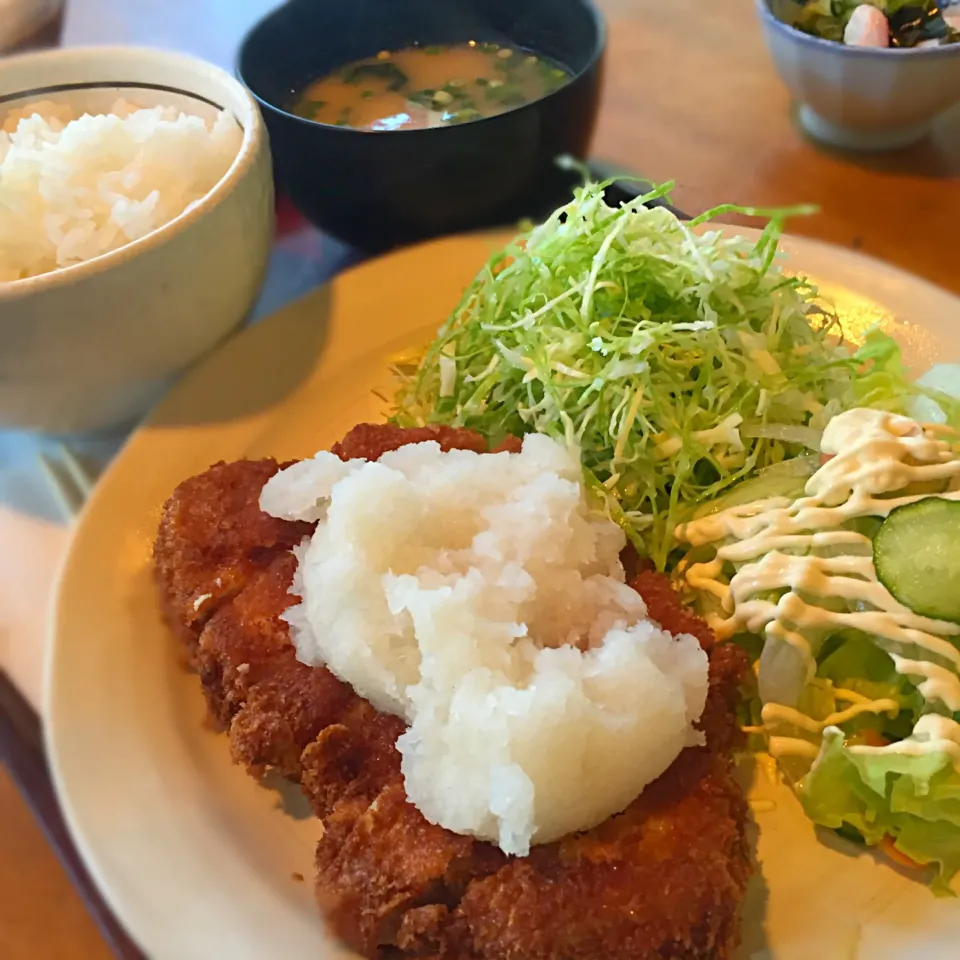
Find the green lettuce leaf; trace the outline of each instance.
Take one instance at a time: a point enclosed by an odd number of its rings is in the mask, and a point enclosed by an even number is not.
[[[960,777],[946,752],[935,752],[913,756],[901,753],[854,754],[845,745],[843,732],[836,728],[827,728],[821,751],[811,770],[796,788],[805,811],[813,822],[849,835],[850,827],[858,832],[867,844],[874,845],[888,837],[892,839],[897,850],[917,863],[935,865],[937,874],[932,888],[940,895],[951,895],[950,882],[960,869]]]
[[[914,382],[910,381],[908,369],[903,365],[900,348],[894,339],[877,328],[873,328],[866,333],[864,341],[855,354],[855,359],[861,363],[860,373],[854,384],[854,393],[860,405],[888,410],[910,416],[960,427],[960,383],[957,379],[958,371],[955,365],[939,365]]]
[[[830,638],[821,650],[818,661],[817,678],[835,688],[850,690],[872,700],[890,699],[899,703],[900,711],[896,716],[866,712],[843,724],[844,731],[848,736],[870,730],[877,732],[889,740],[898,740],[909,736],[924,706],[924,699],[917,689],[916,682],[898,673],[889,655],[875,643],[875,639],[857,631],[849,631]],[[841,709],[848,704],[833,704],[828,712]]]
[[[909,414],[917,420],[936,423],[948,423],[956,428],[960,419],[960,364],[942,363],[934,366],[914,382],[919,394],[910,402]]]

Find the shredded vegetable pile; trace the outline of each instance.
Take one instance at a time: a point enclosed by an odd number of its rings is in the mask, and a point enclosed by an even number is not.
[[[586,474],[638,550],[663,570],[674,543],[673,531],[698,505],[723,493],[740,481],[818,445],[820,431],[832,415],[854,403],[858,392],[887,393],[843,345],[841,327],[808,281],[788,275],[780,266],[777,244],[785,217],[808,209],[765,211],[725,206],[685,223],[666,209],[644,205],[669,193],[670,184],[617,209],[603,202],[604,184],[588,183],[545,223],[517,240],[483,269],[415,369],[402,370],[394,420],[402,424],[442,423],[474,428],[495,444],[508,434],[541,431],[579,446]],[[770,218],[758,242],[701,227],[716,216],[733,211]]]

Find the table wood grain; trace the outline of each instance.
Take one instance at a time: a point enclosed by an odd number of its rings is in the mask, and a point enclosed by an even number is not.
[[[47,843],[56,855],[64,872],[80,896],[96,926],[96,932],[83,923],[75,923],[67,940],[76,950],[75,956],[98,957],[107,949],[119,960],[144,960],[143,955],[127,935],[101,897],[74,847],[60,812],[43,751],[42,734],[39,718],[10,682],[6,674],[0,671],[0,762],[27,801]],[[0,888],[0,897],[6,903],[19,902],[35,915],[51,905],[42,902],[59,880],[49,869],[43,871],[41,861],[43,850],[24,869],[4,876],[5,883],[16,884],[16,890]],[[35,922],[33,933],[37,942],[23,943],[17,930],[0,930],[0,956],[7,960],[17,956],[56,960],[56,955],[65,955],[62,945],[66,931],[60,926],[46,939]],[[12,830],[17,824],[11,815],[0,822],[0,830]],[[69,908],[58,910],[60,924],[70,923],[70,912]],[[20,917],[22,925],[30,927],[30,916]],[[35,890],[23,889],[32,880]]]
[[[794,122],[790,97],[774,71],[750,0],[601,0],[610,27],[609,66],[594,153],[628,164],[653,180],[676,179],[678,206],[693,213],[724,201],[766,206],[810,202],[822,206],[820,215],[791,221],[791,231],[854,248],[897,265],[960,294],[960,106],[945,114],[929,138],[907,150],[875,155],[833,152],[806,139]]]

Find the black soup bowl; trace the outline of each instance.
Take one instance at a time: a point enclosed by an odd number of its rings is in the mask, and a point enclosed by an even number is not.
[[[573,177],[555,163],[559,155],[585,159],[597,115],[605,40],[605,24],[591,0],[290,0],[251,28],[239,53],[239,75],[259,101],[269,131],[278,186],[308,219],[325,231],[365,251],[376,252],[437,235],[512,223],[524,217],[540,217],[570,196]],[[510,44],[557,63],[571,72],[572,81],[538,100],[489,118],[438,128],[372,132],[318,123],[291,113],[297,95],[307,84],[356,60],[416,45],[461,44],[470,41]]]

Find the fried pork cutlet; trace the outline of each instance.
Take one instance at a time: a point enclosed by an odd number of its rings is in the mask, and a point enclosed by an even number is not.
[[[597,828],[556,843],[535,847],[528,858],[506,858],[494,846],[456,835],[430,824],[406,800],[398,769],[369,806],[355,802],[347,809],[336,808],[317,850],[317,892],[325,916],[342,939],[364,956],[391,956],[377,949],[389,944],[400,949],[400,956],[487,960],[532,958],[581,960],[631,958],[728,958],[739,940],[738,912],[751,867],[745,834],[746,803],[734,777],[729,750],[739,735],[733,711],[746,665],[739,649],[720,645],[711,654],[710,691],[702,725],[708,747],[689,749],[625,811]],[[310,797],[315,779],[307,751],[304,756],[305,788]],[[670,589],[666,615],[674,613],[675,595]]]
[[[267,480],[286,465],[268,459],[216,464],[207,471],[180,484],[164,508],[154,548],[154,559],[165,619],[185,643],[191,663],[201,627],[217,609],[241,592],[253,576],[312,532],[311,525],[277,520],[259,510],[258,495]]]
[[[389,742],[389,763],[399,764],[393,744],[405,727],[398,718],[377,718],[371,706],[326,670],[316,670],[299,662],[280,614],[298,599],[289,594],[296,562],[290,549],[315,529],[312,524],[279,520],[259,510],[259,496],[265,482],[288,463],[267,459],[218,464],[180,484],[164,506],[154,549],[154,568],[164,618],[183,642],[189,664],[198,670],[212,719],[229,732],[234,758],[256,775],[271,770],[299,779],[301,751],[325,730],[345,718],[358,730],[383,727]],[[456,448],[484,451],[484,442],[475,432],[432,426],[410,431],[385,425],[360,424],[335,447],[342,459],[373,459],[406,443],[434,440],[445,450]],[[368,766],[376,748],[365,740],[365,761]],[[343,740],[339,763],[349,763]],[[330,730],[327,739],[334,742],[337,730]]]
[[[258,511],[259,489],[281,467],[272,460],[219,465],[180,486],[165,508],[156,547],[156,570],[163,610],[198,670],[211,714],[228,730],[234,758],[256,774],[270,768],[299,781],[326,829],[317,849],[317,900],[329,924],[345,943],[365,957],[446,960],[653,960],[727,960],[739,940],[738,913],[751,867],[745,835],[747,805],[733,775],[731,752],[740,737],[734,712],[747,664],[738,648],[716,644],[707,625],[683,609],[665,577],[644,571],[631,583],[646,600],[651,616],[672,632],[691,632],[710,656],[710,692],[701,723],[707,746],[689,749],[626,810],[595,829],[535,848],[527,858],[507,858],[497,847],[431,825],[406,799],[395,741],[405,726],[400,718],[380,713],[325,669],[300,664],[280,614],[297,599],[289,594],[295,563],[290,548],[312,530],[309,525],[279,521]],[[375,458],[406,443],[437,440],[444,449],[485,450],[481,437],[443,427],[411,431],[383,425],[360,425],[332,449],[343,458]]]
[[[730,755],[716,749],[716,743],[730,743],[734,726],[725,705],[731,702],[742,679],[743,662],[738,656],[718,656],[719,647],[711,661],[710,708],[706,715],[707,748],[688,749],[623,812],[593,830],[533,849],[527,858],[513,859],[495,874],[471,883],[457,907],[447,956],[504,960],[633,960],[637,958],[730,958],[739,940],[739,908],[751,870],[745,827],[747,812],[743,794],[734,777]]]

